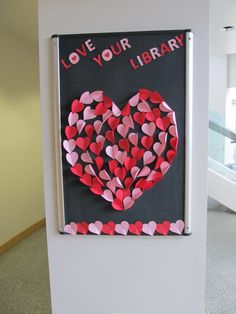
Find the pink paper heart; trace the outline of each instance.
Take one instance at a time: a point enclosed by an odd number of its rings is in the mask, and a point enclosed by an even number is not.
[[[102,145],[102,147],[105,141],[105,137],[101,135],[98,135],[96,138],[96,142],[99,143],[103,144]]]
[[[100,178],[106,181],[110,181],[111,179],[109,175],[105,169],[104,169],[100,171],[99,174]]]
[[[164,101],[162,102],[161,102],[159,107],[161,111],[166,112],[171,112],[172,110]]]
[[[124,116],[122,120],[123,124],[128,127],[130,128],[134,128],[134,124],[133,120],[131,116]]]
[[[92,110],[90,106],[87,106],[84,110],[83,114],[84,120],[88,120],[93,119],[97,116],[94,114],[94,110],[93,108]]]
[[[135,200],[139,198],[143,193],[143,191],[139,188],[134,188],[134,190],[132,192],[132,198]]]
[[[127,221],[122,221],[120,224],[116,224],[115,229],[116,232],[123,235],[127,235],[128,233],[129,227],[129,223]]]
[[[121,112],[119,108],[116,106],[114,102],[113,101],[112,108],[112,112],[115,117],[116,117],[120,116]]]
[[[72,152],[76,146],[76,141],[73,139],[68,140],[70,141],[64,140],[63,142],[63,146],[68,153],[72,153]]]
[[[134,204],[134,200],[129,196],[128,196],[124,198],[123,202],[124,208],[125,210],[131,208],[133,205]]]
[[[84,120],[81,119],[77,121],[76,125],[78,132],[79,135],[82,131],[85,125],[86,124]]]
[[[110,191],[111,190],[114,194],[116,191],[116,185],[114,181],[115,180],[110,180],[112,181],[108,181],[106,185]]]
[[[175,112],[170,112],[166,115],[170,118],[170,122],[175,125],[176,125],[176,119]]]
[[[112,145],[114,146],[107,146],[105,152],[106,150],[106,154],[113,159],[115,159],[118,152],[118,146],[116,145]]]
[[[111,115],[112,117],[112,111],[111,110],[107,110],[106,113],[103,114],[103,124]]]
[[[182,220],[177,220],[176,223],[171,223],[170,227],[170,231],[172,231],[174,233],[178,234],[182,234],[182,233],[184,229],[185,224],[184,223]]]
[[[156,222],[152,221],[151,221],[147,224],[143,224],[143,226],[142,230],[144,233],[149,235],[152,236],[154,235],[156,228]]]
[[[89,165],[86,165],[84,169],[87,174],[94,176],[96,176],[96,174],[91,164],[87,164]]]
[[[163,161],[160,166],[160,168],[163,176],[165,173],[166,173],[170,166],[170,165],[167,161]]]
[[[161,132],[158,136],[159,139],[162,144],[165,143],[166,143],[167,139],[167,133],[165,132]]]
[[[67,161],[73,166],[75,165],[78,159],[78,154],[75,152],[71,152],[73,153],[67,153],[66,156]]]
[[[88,228],[90,232],[95,234],[100,235],[102,230],[103,225],[102,222],[98,221],[94,222],[96,223],[90,223],[88,227]]]
[[[77,233],[77,224],[73,222],[71,222],[71,223],[64,226],[64,232],[65,232],[67,233],[75,236]]]
[[[137,146],[138,142],[138,134],[134,133],[130,133],[128,136],[129,141],[135,146]]]
[[[117,132],[124,138],[125,138],[128,132],[129,128],[129,127],[122,124],[121,124],[117,126]]]
[[[173,125],[169,127],[169,132],[172,136],[177,138],[178,136],[177,130],[176,126]]]
[[[93,102],[93,98],[89,92],[87,91],[85,92],[81,95],[81,96],[79,101],[85,104],[91,104]]]
[[[166,147],[165,143],[163,144],[162,144],[158,142],[153,145],[153,149],[158,156],[162,156],[161,155],[165,149]]]
[[[69,126],[70,126],[74,125],[77,121],[79,117],[80,116],[76,113],[74,113],[70,112],[68,119]]]
[[[93,99],[98,102],[101,102],[103,99],[103,91],[95,91],[90,94]]]
[[[123,188],[123,186],[119,178],[117,177],[115,177],[112,179],[116,187]]]
[[[99,135],[103,124],[102,121],[98,120],[96,120],[93,125],[94,127],[94,129],[97,134],[98,135]]]
[[[143,156],[143,161],[144,165],[150,164],[151,163],[155,160],[155,156],[153,155],[151,151],[146,151]]]
[[[130,172],[131,172],[131,175],[134,180],[135,180],[140,170],[140,168],[136,166],[132,168]]]
[[[145,166],[144,165],[143,170],[142,168],[137,177],[142,177],[147,176],[150,172],[151,171],[149,167]]]
[[[93,161],[91,157],[90,156],[89,152],[88,151],[81,154],[81,160],[87,163],[93,163]]]
[[[143,101],[138,104],[138,107],[137,107],[140,112],[150,112],[151,110],[150,106],[149,105],[146,101],[143,100]]]
[[[118,151],[116,155],[115,154],[115,159],[122,165],[124,164],[125,160],[127,157],[127,152],[125,151],[121,152],[123,151]]]
[[[137,106],[139,99],[139,93],[138,93],[135,95],[131,98],[130,98],[129,102],[130,106],[134,107]]]
[[[154,122],[149,122],[151,123],[146,123],[142,125],[142,130],[145,134],[149,136],[153,136],[154,133],[156,129],[156,126]]]
[[[104,190],[103,194],[101,196],[106,200],[109,202],[113,202],[114,198],[113,199],[113,195],[111,191],[112,190],[107,189],[105,190]]]

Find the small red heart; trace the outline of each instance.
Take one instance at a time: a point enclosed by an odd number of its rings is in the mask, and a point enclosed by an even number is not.
[[[65,130],[65,134],[68,140],[72,139],[76,134],[77,132],[77,128],[74,126],[66,126]]]
[[[78,233],[83,234],[84,234],[84,235],[88,233],[88,223],[86,222],[80,222],[82,223],[77,223],[77,229]]]
[[[112,106],[112,100],[106,96],[104,94],[103,96],[103,101],[107,108],[113,107]]]
[[[108,52],[104,54],[105,57],[109,57],[109,52]]]
[[[152,148],[153,142],[153,137],[149,136],[144,136],[141,138],[141,142],[144,147],[148,150],[150,150],[151,146]]]
[[[139,149],[138,147],[134,147],[131,149],[131,153],[133,157],[133,159],[134,157],[137,161],[142,158],[144,153],[144,149]]]
[[[127,171],[131,170],[136,164],[136,159],[128,157],[124,160],[126,161],[124,163],[126,170],[127,168]]]
[[[155,170],[159,169],[161,164],[164,160],[164,158],[163,157],[159,157],[156,162],[154,169]]]
[[[170,141],[170,143],[171,147],[175,150],[177,150],[178,143],[178,139],[174,137],[172,137]]]
[[[127,190],[118,189],[116,193],[116,197],[120,200],[123,201],[124,198],[128,196],[130,196],[131,192],[130,194],[130,190],[127,189]]]
[[[170,227],[170,223],[171,222],[165,221],[161,224],[157,224],[156,229],[157,232],[163,235],[167,235],[169,231]]]
[[[172,150],[169,150],[166,155],[169,163],[173,163],[172,162],[176,155],[176,151]]]
[[[85,126],[85,132],[88,137],[92,137],[92,135],[94,131],[94,127],[91,125],[89,124]]]
[[[104,186],[104,184],[98,176],[97,176],[93,178],[93,183],[97,183],[102,186]]]
[[[110,130],[108,130],[107,132],[106,130],[105,137],[105,138],[113,144],[115,144],[115,140],[114,131]]]
[[[135,222],[134,224],[130,224],[129,227],[129,232],[136,235],[140,235],[142,231],[143,223],[140,221]]]
[[[94,154],[98,156],[98,154],[99,156],[103,147],[103,145],[100,141],[99,143],[94,142],[90,144],[90,149]]]
[[[130,114],[130,106],[128,102],[123,108],[121,111],[122,116],[129,116]]]
[[[101,185],[98,183],[93,183],[93,184],[90,189],[94,194],[98,195],[102,195],[103,193]]]
[[[103,115],[107,110],[107,108],[105,104],[101,102],[102,103],[98,103],[95,108],[94,113],[97,115]]]
[[[86,151],[90,143],[90,137],[78,137],[76,140],[76,145],[84,151]]]
[[[162,118],[157,118],[156,122],[156,126],[163,131],[167,131],[165,130],[169,127],[170,123],[170,118],[167,116],[166,116]]]
[[[97,156],[95,159],[95,162],[97,167],[99,171],[102,169],[104,162],[103,158],[101,156]]]
[[[126,175],[126,169],[123,167],[117,167],[114,171],[114,173],[117,177],[123,181]]]
[[[118,166],[118,162],[115,160],[109,160],[108,165],[109,163],[109,168],[112,174],[113,173],[114,173],[115,170]]]
[[[83,175],[83,168],[81,164],[79,163],[78,163],[73,166],[75,167],[71,167],[71,172],[80,177]]]
[[[71,110],[73,113],[77,112],[81,112],[84,108],[84,104],[78,101],[78,99],[77,99],[73,100],[73,101],[71,105]]]
[[[136,188],[140,188],[144,190],[144,191],[149,189],[153,187],[154,185],[155,184],[151,181],[148,181],[143,178],[139,180],[135,185]]]
[[[115,228],[116,224],[114,222],[110,221],[108,223],[103,225],[102,230],[102,231],[104,234],[113,235],[115,231]]]
[[[126,139],[120,139],[118,143],[119,147],[125,151],[127,151],[128,153],[130,146],[129,148],[129,143],[128,139],[124,138]]]
[[[92,186],[92,179],[90,175],[86,173],[84,174],[83,175],[80,179],[80,180],[83,184],[88,186]]]
[[[135,112],[133,116],[133,118],[138,124],[143,125],[143,124],[145,120],[145,112]]]
[[[133,182],[134,181],[132,177],[127,177],[124,182],[124,184],[127,190],[128,189],[129,189]]]
[[[154,176],[152,182],[153,180],[154,185],[155,184],[160,181],[163,177],[162,173],[160,172],[156,172]]]
[[[156,92],[152,92],[151,94],[150,101],[155,104],[160,103],[164,100],[163,99],[160,94]]]
[[[151,96],[151,92],[149,90],[145,89],[140,89],[139,92],[139,99],[142,100],[146,100]]]
[[[157,121],[155,120],[160,117],[160,110],[157,108],[155,108],[151,111],[146,113],[146,119],[151,122]]]
[[[117,198],[116,197],[112,203],[112,207],[116,210],[124,210],[123,204],[122,201]]]
[[[108,124],[112,130],[116,129],[119,123],[120,123],[120,119],[115,117],[109,117],[108,120]]]

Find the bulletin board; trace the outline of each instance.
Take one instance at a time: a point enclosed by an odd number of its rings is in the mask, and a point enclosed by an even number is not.
[[[57,201],[59,221],[59,231],[64,234],[78,235],[145,236],[189,235],[191,230],[191,162],[192,76],[192,49],[193,35],[190,30],[78,34],[52,36],[53,52],[55,102],[54,107],[56,179],[57,189]]]

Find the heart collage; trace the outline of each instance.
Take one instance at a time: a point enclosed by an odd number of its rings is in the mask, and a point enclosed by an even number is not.
[[[79,99],[73,99],[68,117],[68,124],[64,130],[66,138],[62,143],[66,153],[65,157],[70,166],[71,173],[78,178],[81,183],[89,188],[92,193],[102,198],[111,204],[111,209],[119,211],[130,209],[138,198],[142,196],[145,191],[155,186],[165,175],[176,156],[178,144],[178,134],[175,113],[167,104],[158,92],[142,89],[128,100],[121,109],[102,91],[84,92]],[[90,224],[84,229],[96,234],[93,230],[99,230],[99,234],[124,230],[122,234],[127,233],[131,225],[127,228],[127,222],[123,222],[124,228],[111,222],[110,225],[105,224],[99,227],[94,225],[94,229]],[[151,222],[147,225],[142,223],[142,229],[138,228],[139,232],[150,233],[158,232]]]
[[[129,224],[127,221],[123,221],[117,224],[111,221],[103,224],[100,220],[93,223],[82,222],[80,223],[71,222],[71,223],[64,226],[64,232],[71,235],[81,234],[85,235],[89,234],[102,235],[100,234],[107,235],[125,235],[123,236],[130,235],[136,235],[138,236],[142,234],[152,236],[156,234],[165,236],[170,233],[178,235],[182,235],[184,228],[184,223],[182,220],[178,220],[174,223],[170,223],[169,221],[165,221],[161,223],[157,223],[151,220],[149,223],[142,223],[141,221],[137,221],[134,223]]]

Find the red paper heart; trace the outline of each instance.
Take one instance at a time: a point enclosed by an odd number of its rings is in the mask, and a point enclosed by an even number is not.
[[[178,143],[176,123],[172,109],[165,103],[159,93],[150,91],[146,89],[142,89],[129,100],[121,110],[109,97],[103,95],[98,99],[93,93],[85,92],[80,100],[76,99],[72,102],[69,122],[79,119],[77,127],[69,125],[65,127],[66,142],[65,149],[71,148],[66,153],[66,160],[72,165],[71,172],[79,178],[80,182],[89,187],[91,192],[109,202],[114,210],[122,210],[130,208],[138,198],[137,195],[141,196],[145,190],[150,189],[162,179],[176,156]],[[142,223],[138,222],[130,226],[130,232],[134,234],[140,234],[142,230]],[[164,223],[161,227],[159,223],[157,232],[164,234],[168,228]],[[108,223],[104,233],[109,232]],[[75,142],[69,144],[70,139]]]
[[[88,223],[86,222],[80,222],[82,223],[77,223],[77,229],[78,233],[83,234],[84,234],[84,235],[88,233]]]
[[[129,232],[135,235],[140,235],[142,231],[143,223],[140,221],[135,222],[134,224],[130,224],[129,227]]]
[[[157,223],[156,230],[157,232],[163,235],[167,235],[170,229],[170,222],[166,221],[162,222],[164,223],[158,224]]]
[[[104,234],[113,235],[115,231],[115,228],[116,224],[114,222],[110,221],[106,224],[103,224],[102,231]]]

